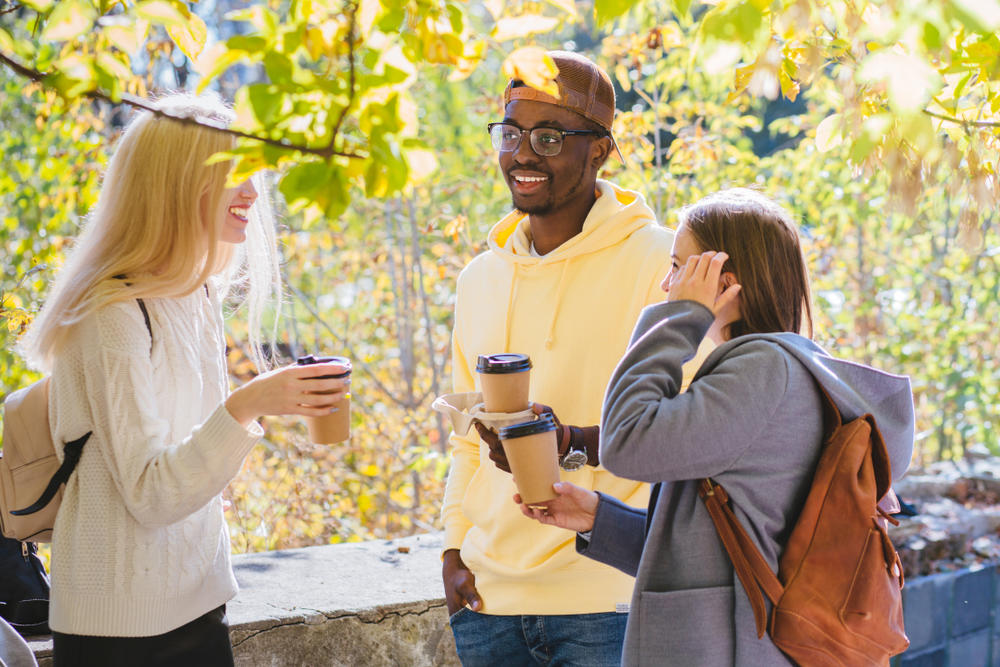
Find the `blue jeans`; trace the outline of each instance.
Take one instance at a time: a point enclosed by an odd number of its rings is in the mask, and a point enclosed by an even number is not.
[[[464,607],[451,617],[450,622],[455,638],[458,655],[464,667],[476,667],[498,665],[506,667],[530,666],[619,667],[621,660],[622,649],[628,613],[601,613],[568,615],[506,616],[481,614]]]

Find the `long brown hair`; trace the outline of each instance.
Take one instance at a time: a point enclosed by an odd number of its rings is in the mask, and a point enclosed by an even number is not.
[[[740,301],[741,318],[729,325],[728,338],[754,333],[791,332],[813,336],[813,325],[808,272],[795,223],[790,213],[763,194],[747,188],[733,188],[709,195],[679,212],[681,224],[687,228],[701,251],[722,251],[730,255],[722,271],[732,272],[741,286]]]

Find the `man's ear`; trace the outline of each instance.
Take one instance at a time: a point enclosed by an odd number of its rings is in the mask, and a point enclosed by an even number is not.
[[[591,143],[590,158],[591,163],[596,170],[601,168],[610,156],[613,149],[612,139],[608,136],[604,136]]]

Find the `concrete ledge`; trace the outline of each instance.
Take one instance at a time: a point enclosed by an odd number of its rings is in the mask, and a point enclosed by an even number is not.
[[[413,666],[458,666],[444,602],[440,573],[441,534],[427,534],[396,540],[334,545],[234,556],[234,566],[241,591],[227,607],[237,667]],[[890,661],[894,667],[1000,667],[1000,563],[992,562],[976,568],[910,579],[903,590],[904,616],[911,645],[908,651]],[[47,637],[30,641],[42,667],[51,667],[51,640]]]
[[[449,627],[440,576],[441,535],[431,534],[393,540],[334,545],[234,556],[234,567],[241,591],[227,606],[237,667],[384,665],[426,666],[459,665]],[[51,639],[45,638],[30,641],[42,667],[51,667]]]

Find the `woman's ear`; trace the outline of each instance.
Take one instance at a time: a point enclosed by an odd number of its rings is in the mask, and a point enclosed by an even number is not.
[[[725,272],[720,275],[720,279],[719,292],[720,294],[727,289],[738,282],[734,273],[732,272]]]

